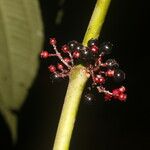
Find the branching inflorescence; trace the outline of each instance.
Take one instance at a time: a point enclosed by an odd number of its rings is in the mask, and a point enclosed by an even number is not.
[[[68,77],[71,69],[76,65],[81,64],[85,66],[87,75],[91,77],[92,82],[90,87],[88,87],[89,90],[93,89],[97,89],[98,93],[103,93],[105,101],[110,101],[111,99],[115,99],[121,101],[126,101],[127,96],[125,93],[126,89],[124,86],[120,86],[119,88],[111,90],[111,91],[106,89],[105,86],[106,83],[111,77],[114,81],[119,82],[123,81],[125,78],[125,74],[120,68],[119,70],[119,65],[115,59],[109,59],[104,62],[104,56],[110,54],[113,46],[110,42],[106,42],[99,45],[99,43],[97,39],[90,39],[88,42],[87,46],[84,46],[80,43],[76,41],[70,41],[69,43],[62,46],[60,52],[57,48],[57,42],[55,38],[50,38],[50,45],[52,45],[55,53],[50,53],[46,51],[45,50],[41,52],[41,57],[44,58],[54,57],[58,57],[58,58],[60,62],[56,65],[50,65],[48,68],[51,73],[51,78],[54,79],[64,78]],[[93,95],[89,93],[88,92],[85,96],[85,98],[89,101],[93,100]]]

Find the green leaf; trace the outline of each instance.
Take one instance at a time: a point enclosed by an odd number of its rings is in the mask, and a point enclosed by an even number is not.
[[[39,65],[38,58],[39,53],[42,47],[43,41],[43,28],[38,0],[0,0],[0,106],[0,110],[4,117],[11,131],[14,142],[16,139],[16,127],[17,118],[11,112],[11,110],[19,110],[23,103],[27,95],[35,77]]]

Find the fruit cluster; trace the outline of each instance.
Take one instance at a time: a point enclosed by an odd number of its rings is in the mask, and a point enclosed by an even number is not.
[[[108,78],[112,78],[114,81],[119,82],[123,81],[125,78],[125,73],[120,69],[119,68],[119,64],[113,59],[107,59],[104,64],[103,60],[104,56],[111,53],[112,47],[113,46],[110,42],[106,42],[99,45],[98,40],[96,39],[90,39],[87,44],[87,46],[84,46],[76,41],[70,41],[69,43],[62,46],[60,51],[58,51],[57,46],[57,42],[55,38],[50,38],[49,44],[53,46],[55,53],[50,53],[47,51],[42,51],[41,53],[41,57],[44,58],[54,57],[58,57],[60,62],[56,65],[50,65],[48,68],[51,73],[52,73],[51,77],[54,79],[64,78],[68,76],[70,71],[73,66],[79,64],[83,64],[90,75],[92,80],[92,83],[90,89],[97,89],[99,93],[104,93],[104,99],[109,102],[112,98],[121,101],[126,101],[127,96],[125,93],[126,90],[124,86],[121,86],[121,87],[117,89],[113,89],[111,92],[107,90],[104,86],[104,85],[108,79]],[[85,93],[85,98],[89,101],[93,100],[93,96],[91,93],[87,93],[86,95]]]

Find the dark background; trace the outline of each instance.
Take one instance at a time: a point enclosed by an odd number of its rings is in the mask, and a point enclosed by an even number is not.
[[[150,149],[150,113],[149,74],[149,44],[150,46],[148,30],[149,27],[148,22],[149,18],[148,5],[149,7],[148,1],[132,0],[112,0],[101,34],[100,41],[111,41],[114,45],[113,54],[111,55],[118,59],[121,67],[126,73],[126,77],[125,85],[127,86],[128,98],[126,103],[115,102],[115,101],[105,103],[101,95],[96,96],[97,101],[92,105],[86,105],[82,99],[80,106],[71,142],[70,150],[135,150],[146,150]],[[63,102],[68,82],[69,81],[63,81],[60,83],[52,83],[51,84],[47,67],[48,63],[43,60],[40,60],[41,62],[39,71],[34,83],[29,92],[27,100],[18,114],[19,120],[19,137],[17,145],[13,148],[9,131],[2,117],[0,117],[0,134],[2,141],[0,147],[1,150],[13,149],[17,150],[52,150],[52,147]],[[63,6],[58,6],[58,0],[40,0],[40,6],[41,6],[45,32],[45,49],[47,49],[49,37],[57,37],[59,44],[64,43],[74,39],[78,41],[82,41],[93,9],[95,4],[96,0],[66,0]],[[56,13],[63,8],[64,10],[64,15],[60,26],[55,24]]]

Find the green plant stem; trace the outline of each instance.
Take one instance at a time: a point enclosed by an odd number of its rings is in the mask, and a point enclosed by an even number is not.
[[[83,91],[85,86],[88,79],[88,76],[86,72],[86,68],[84,66],[80,65],[73,67],[70,73],[69,78],[69,83],[64,103],[62,110],[61,115],[59,122],[58,129],[57,127],[57,132],[54,143],[53,150],[68,150],[69,148],[71,137],[74,126],[75,121],[76,119],[76,115],[78,111],[78,108],[82,94]],[[97,2],[92,16],[88,27],[83,41],[83,45],[86,45],[89,39],[94,38],[98,38],[99,35],[107,12],[107,10],[111,0],[97,0]]]
[[[107,13],[107,11],[109,7],[111,0],[97,0],[97,2],[90,21],[86,32],[84,37],[83,44],[83,45],[87,45],[87,43],[89,40],[89,39],[93,38],[97,38],[101,35],[100,34],[102,27],[103,24]]]
[[[53,149],[56,150],[68,150],[72,132],[73,130],[75,120],[79,104],[83,89],[88,78],[85,73],[84,67],[80,65],[78,66],[73,68],[70,73],[70,80],[67,91],[64,104],[63,107],[60,119],[59,124],[57,131],[54,147]]]

